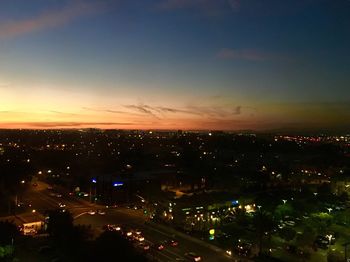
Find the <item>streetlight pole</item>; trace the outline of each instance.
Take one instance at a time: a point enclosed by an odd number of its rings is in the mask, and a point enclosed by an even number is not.
[[[92,184],[96,184],[97,183],[97,179],[93,178],[92,178],[90,182],[90,195],[89,193],[90,197],[90,204],[92,201]],[[95,187],[95,196],[96,194],[96,185]]]
[[[347,254],[347,248],[349,244],[350,246],[350,242],[345,243],[343,244],[344,248],[345,261],[347,262],[348,261]]]

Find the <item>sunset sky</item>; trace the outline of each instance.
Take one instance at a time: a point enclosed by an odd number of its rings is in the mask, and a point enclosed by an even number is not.
[[[83,127],[145,129],[265,130],[282,129],[350,130],[350,0],[119,0],[0,0],[0,128],[79,128]]]

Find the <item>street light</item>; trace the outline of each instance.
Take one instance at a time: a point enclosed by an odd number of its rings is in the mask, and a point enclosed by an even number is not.
[[[91,183],[96,184],[97,183],[97,179],[96,178],[92,178],[91,180],[90,187],[90,193],[89,191],[90,195],[89,193],[90,201],[91,203],[92,201],[92,190]],[[95,196],[96,194],[96,186],[95,188]]]
[[[327,209],[330,214],[333,209],[331,208],[327,208]]]
[[[287,200],[284,199],[282,200],[285,205],[287,201]]]

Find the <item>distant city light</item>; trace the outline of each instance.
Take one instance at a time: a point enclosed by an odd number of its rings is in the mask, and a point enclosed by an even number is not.
[[[115,187],[119,187],[124,185],[124,183],[122,182],[117,182],[113,183],[114,188]]]
[[[97,183],[97,180],[93,178],[92,181],[92,183]]]

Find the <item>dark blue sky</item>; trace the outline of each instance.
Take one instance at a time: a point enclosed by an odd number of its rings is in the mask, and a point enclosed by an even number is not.
[[[4,126],[39,126],[48,123],[53,126],[83,124],[103,126],[101,120],[108,126],[134,127],[177,128],[239,129],[246,128],[266,129],[273,128],[345,128],[350,119],[350,50],[350,0],[302,0],[298,1],[258,0],[144,0],[104,1],[90,0],[70,1],[48,0],[3,0],[0,4],[0,67],[0,117]]]

